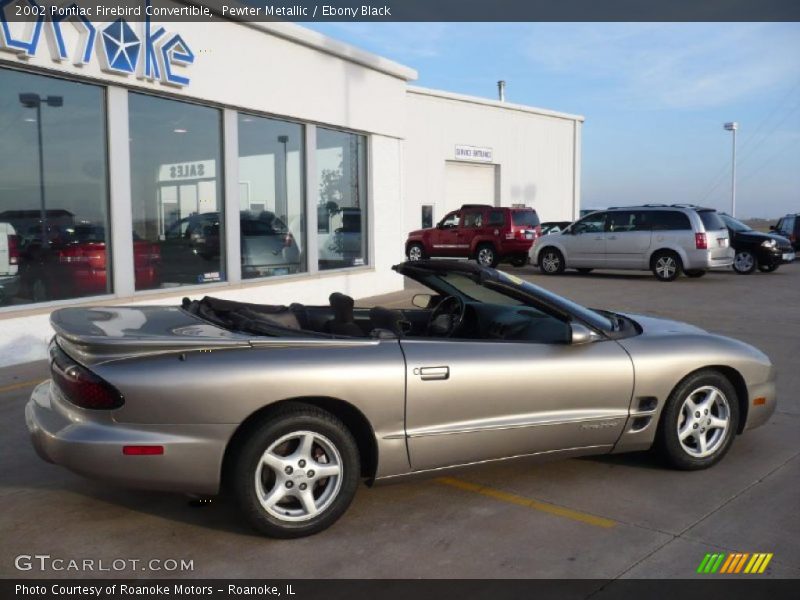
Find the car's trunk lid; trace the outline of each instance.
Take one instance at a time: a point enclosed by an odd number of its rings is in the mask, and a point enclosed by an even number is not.
[[[61,346],[76,360],[84,364],[93,364],[118,358],[157,353],[205,348],[250,347],[249,337],[217,326],[202,320],[177,307],[154,306],[124,307],[67,308],[54,311],[50,320]]]

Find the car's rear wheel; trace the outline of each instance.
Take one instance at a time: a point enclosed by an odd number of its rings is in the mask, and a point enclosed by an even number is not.
[[[495,267],[499,261],[494,247],[490,244],[480,244],[476,250],[476,262],[480,265],[486,267]]]
[[[549,247],[543,249],[539,255],[539,266],[543,274],[551,275],[564,273],[565,267],[565,263],[563,255],[557,248]]]
[[[234,457],[232,479],[233,491],[245,516],[256,529],[269,536],[279,538],[294,538],[315,534],[329,527],[346,511],[354,496],[360,477],[360,462],[356,443],[352,435],[341,421],[329,413],[307,405],[293,405],[264,421],[243,443]]]
[[[423,245],[418,243],[413,243],[408,246],[407,251],[407,257],[409,261],[417,261],[426,258],[426,257]]]
[[[684,272],[687,277],[694,278],[698,278],[703,277],[708,272],[704,270],[686,270]]]
[[[759,264],[758,267],[759,270],[766,273],[773,272],[777,270],[779,266],[778,264]]]
[[[655,447],[670,466],[684,470],[695,470],[707,468],[719,461],[729,449],[737,430],[739,421],[739,407],[735,388],[725,376],[714,370],[703,370],[688,376],[675,388],[666,403],[660,418]]]
[[[757,261],[753,253],[746,250],[737,251],[734,258],[733,267],[737,273],[745,275],[753,273],[757,267]]]
[[[680,257],[674,252],[668,251],[663,251],[655,254],[652,259],[651,264],[651,268],[653,273],[658,280],[667,282],[672,281],[678,278],[682,270]]]

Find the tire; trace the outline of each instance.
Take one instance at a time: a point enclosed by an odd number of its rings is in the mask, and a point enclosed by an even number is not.
[[[687,277],[694,278],[698,278],[702,277],[706,275],[707,271],[703,270],[687,270],[689,271],[684,271],[684,273]]]
[[[480,245],[476,248],[475,261],[481,266],[493,268],[497,266],[498,262],[497,254],[492,244],[485,243]]]
[[[30,284],[30,298],[32,302],[37,303],[46,301],[50,299],[47,287],[43,279],[37,278]]]
[[[660,251],[655,254],[651,260],[651,269],[654,275],[659,281],[668,282],[673,281],[681,275],[682,267],[680,258],[675,252],[669,251]]]
[[[510,262],[512,266],[519,268],[526,266],[528,262],[528,258],[527,255],[513,257]]]
[[[592,272],[593,270],[593,268],[577,268],[576,271],[580,274],[588,274]]]
[[[296,538],[315,534],[329,527],[342,516],[352,501],[360,478],[360,461],[356,443],[352,435],[342,422],[328,412],[303,404],[291,404],[258,425],[243,442],[233,457],[231,479],[232,490],[243,513],[253,527],[267,536],[278,538]],[[322,478],[323,469],[331,470],[332,475]],[[269,463],[263,461],[268,452],[272,456]],[[309,448],[302,448],[303,442],[308,444]]]
[[[776,271],[779,267],[779,265],[777,264],[759,264],[758,269],[762,272],[768,273]]]
[[[419,243],[413,243],[408,246],[406,254],[408,261],[414,261],[421,260],[427,258],[423,245]]]
[[[739,418],[739,405],[735,388],[725,376],[715,370],[702,370],[690,375],[678,384],[669,397],[662,411],[658,427],[655,447],[667,464],[674,468],[682,470],[697,470],[707,468],[717,463],[728,451],[738,430]]]
[[[748,275],[754,272],[757,267],[757,260],[755,256],[752,252],[745,250],[741,251],[737,251],[734,258],[733,269],[739,274]]]
[[[557,248],[551,247],[546,247],[539,253],[539,266],[542,273],[548,275],[562,274],[565,269],[565,263],[563,255]]]

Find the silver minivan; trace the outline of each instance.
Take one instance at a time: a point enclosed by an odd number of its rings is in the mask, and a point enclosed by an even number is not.
[[[531,262],[539,266],[543,274],[558,274],[570,267],[584,273],[599,269],[651,270],[657,279],[671,282],[683,272],[690,277],[701,277],[711,268],[731,267],[734,255],[725,224],[714,209],[683,205],[644,205],[629,207],[615,207],[589,214],[574,223],[564,231],[539,238],[531,249]]]

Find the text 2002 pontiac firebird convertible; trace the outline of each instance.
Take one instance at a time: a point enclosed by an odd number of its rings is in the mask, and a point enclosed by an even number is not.
[[[65,308],[52,314],[56,335],[50,347],[52,379],[36,387],[25,413],[34,444],[43,458],[83,474],[137,487],[214,495],[226,484],[251,523],[266,535],[297,538],[329,527],[348,508],[360,480],[377,481],[469,463],[540,454],[570,456],[642,450],[655,446],[672,466],[683,469],[707,468],[723,458],[737,434],[765,423],[775,409],[775,371],[767,356],[749,345],[673,321],[587,309],[513,276],[469,263],[449,261],[416,261],[396,266],[394,270],[430,288],[434,294],[415,296],[413,310],[353,308],[352,298],[332,293],[329,306],[268,306],[206,298],[176,307]]]

